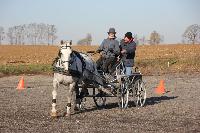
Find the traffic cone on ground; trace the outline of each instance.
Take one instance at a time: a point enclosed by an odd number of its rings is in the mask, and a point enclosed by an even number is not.
[[[155,93],[161,95],[165,93],[166,93],[165,90],[164,84],[164,80],[160,80],[160,82],[159,86],[155,89]]]
[[[24,90],[25,89],[24,86],[24,78],[22,76],[21,78],[16,89],[19,90]]]

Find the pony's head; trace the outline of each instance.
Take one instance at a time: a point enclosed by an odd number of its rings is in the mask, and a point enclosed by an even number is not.
[[[69,41],[63,41],[63,39],[60,43],[60,50],[62,63],[64,67],[64,70],[67,71],[69,70],[69,68],[70,54],[72,53],[71,44],[72,46],[72,41],[71,40]]]

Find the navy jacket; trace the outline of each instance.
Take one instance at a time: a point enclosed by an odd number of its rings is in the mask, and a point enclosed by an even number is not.
[[[125,43],[123,39],[120,43],[120,50],[125,49],[126,51],[126,53],[122,54],[121,53],[121,57],[126,67],[133,67],[134,65],[134,60],[136,48],[136,43],[133,41],[129,43]]]

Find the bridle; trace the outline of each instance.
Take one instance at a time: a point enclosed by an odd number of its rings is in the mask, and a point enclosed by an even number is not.
[[[69,47],[71,50],[71,46],[61,46],[61,49],[67,49]]]
[[[66,45],[64,46],[59,47],[62,49],[60,50],[70,48],[71,50],[71,46]],[[66,61],[64,61],[62,60],[61,63],[65,63],[68,62],[69,64],[70,60]]]

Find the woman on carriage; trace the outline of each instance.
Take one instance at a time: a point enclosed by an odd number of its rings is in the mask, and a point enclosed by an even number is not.
[[[124,37],[120,43],[120,57],[122,60],[125,66],[125,74],[127,75],[131,75],[132,73],[132,68],[134,65],[134,60],[136,48],[136,43],[134,41],[134,37],[133,39],[132,34],[131,32],[127,32]]]

